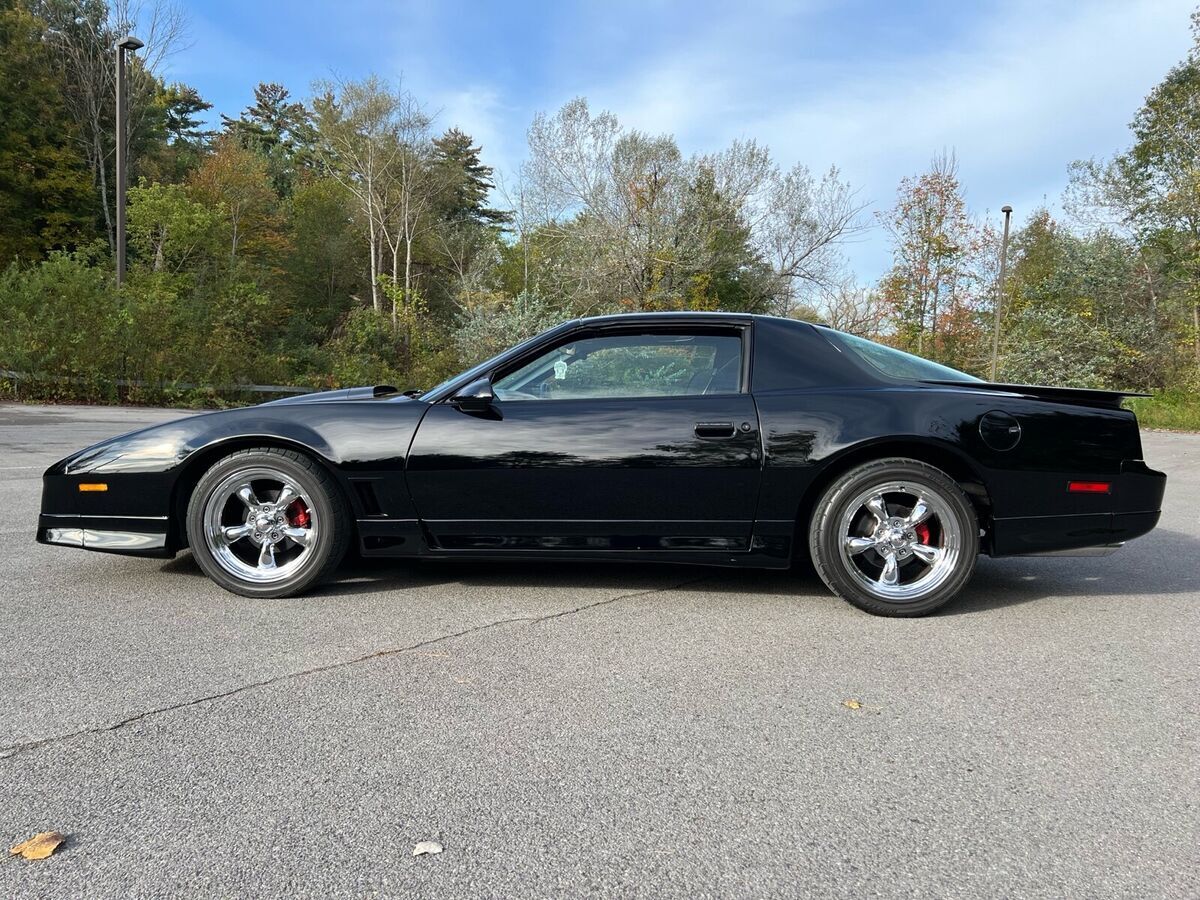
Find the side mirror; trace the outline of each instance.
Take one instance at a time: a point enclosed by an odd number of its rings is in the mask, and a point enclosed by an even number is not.
[[[469,412],[487,410],[495,400],[494,392],[489,377],[482,377],[468,384],[458,391],[450,398],[450,402],[454,403],[461,409]]]

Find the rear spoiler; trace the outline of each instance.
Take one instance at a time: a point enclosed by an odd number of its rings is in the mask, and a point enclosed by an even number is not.
[[[1019,394],[1024,396],[1048,401],[1079,404],[1110,408],[1120,408],[1123,400],[1129,397],[1150,397],[1147,393],[1128,391],[1113,391],[1093,389],[1010,384],[979,381],[923,380],[923,383],[956,387],[962,389]]]

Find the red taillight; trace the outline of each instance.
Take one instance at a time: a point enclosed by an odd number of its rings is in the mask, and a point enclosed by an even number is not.
[[[1068,491],[1075,493],[1111,493],[1111,484],[1107,482],[1077,481],[1072,481],[1068,483]]]

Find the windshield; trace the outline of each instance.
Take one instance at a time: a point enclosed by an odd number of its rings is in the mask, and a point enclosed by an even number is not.
[[[873,368],[890,378],[921,381],[950,381],[977,382],[982,380],[947,366],[932,362],[921,357],[849,334],[830,330],[826,333],[841,347],[850,351]]]
[[[467,383],[485,374],[495,366],[501,358],[520,351],[524,347],[533,344],[551,332],[544,332],[526,339],[513,347],[439,383],[421,394],[421,400],[434,401],[441,399],[441,395],[452,384],[460,381]],[[564,326],[560,325],[550,331],[556,331]]]

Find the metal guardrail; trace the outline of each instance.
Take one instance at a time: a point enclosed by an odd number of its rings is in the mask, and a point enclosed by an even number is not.
[[[118,379],[102,378],[95,381],[120,387],[153,387],[159,390],[176,389],[187,390],[202,389],[228,393],[273,393],[295,395],[314,393],[320,389],[315,388],[279,385],[235,384],[231,385],[206,385],[184,382],[161,382],[157,383],[134,379]],[[79,377],[65,376],[33,375],[0,368],[0,378],[16,381],[50,382],[72,384],[94,384],[93,380]]]

